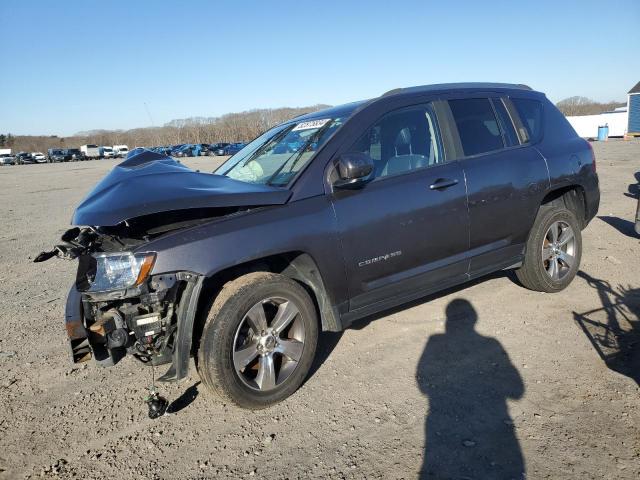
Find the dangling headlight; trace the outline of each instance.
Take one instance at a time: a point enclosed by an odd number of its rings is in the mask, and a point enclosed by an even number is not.
[[[140,285],[146,280],[153,266],[155,259],[155,253],[145,253],[135,254],[128,252],[121,252],[117,253],[107,253],[95,254],[92,256],[95,263],[87,279],[89,288],[84,291],[98,292],[124,289]]]

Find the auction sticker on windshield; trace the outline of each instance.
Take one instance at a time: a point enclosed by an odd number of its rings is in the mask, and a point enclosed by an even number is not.
[[[292,131],[296,131],[310,129],[317,129],[322,127],[332,119],[326,118],[328,119],[311,120],[313,121],[302,122],[298,124],[294,127]]]

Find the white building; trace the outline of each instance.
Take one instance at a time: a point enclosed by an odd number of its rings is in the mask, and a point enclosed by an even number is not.
[[[566,117],[569,122],[580,137],[587,138],[597,138],[598,134],[598,127],[607,125],[609,128],[609,137],[623,137],[627,132],[629,115],[627,107],[620,107],[612,111],[595,115],[573,116]]]

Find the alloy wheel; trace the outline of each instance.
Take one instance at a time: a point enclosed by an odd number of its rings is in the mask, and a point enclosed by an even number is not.
[[[542,259],[545,270],[547,274],[552,280],[557,281],[562,279],[568,274],[575,262],[575,254],[576,244],[574,231],[570,225],[563,221],[555,221],[550,226],[545,235],[542,250]]]
[[[297,367],[304,349],[305,332],[300,310],[292,300],[280,297],[269,297],[255,304],[244,316],[237,329],[234,337],[233,358],[234,367],[240,379],[246,386],[259,391],[267,391],[276,388],[288,379]]]

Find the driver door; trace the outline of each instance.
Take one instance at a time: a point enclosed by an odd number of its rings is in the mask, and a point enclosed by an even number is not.
[[[445,162],[435,114],[429,103],[393,111],[369,128],[349,151],[367,153],[375,162],[375,179],[360,189],[352,190],[334,190],[331,200],[335,211],[345,260],[350,302],[348,307],[351,313],[400,302],[422,291],[444,288],[449,284],[459,283],[467,278],[468,267],[469,225],[464,175],[459,161]]]

